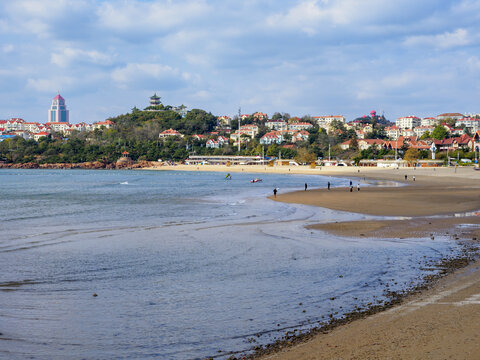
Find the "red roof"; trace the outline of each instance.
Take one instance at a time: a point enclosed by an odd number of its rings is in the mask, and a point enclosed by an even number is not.
[[[64,100],[64,98],[59,94],[56,96],[55,96],[53,100]]]

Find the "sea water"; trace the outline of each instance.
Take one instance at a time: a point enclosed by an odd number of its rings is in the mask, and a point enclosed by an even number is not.
[[[198,359],[209,357],[225,358],[227,352],[242,353],[259,344],[273,342],[285,332],[294,329],[308,329],[336,313],[335,317],[383,297],[386,283],[390,282],[390,290],[399,290],[420,282],[426,271],[423,267],[426,261],[437,260],[458,250],[458,246],[448,238],[422,239],[368,239],[344,238],[306,229],[305,224],[363,219],[367,216],[312,207],[275,202],[266,198],[277,187],[280,193],[305,188],[325,187],[328,180],[335,186],[347,186],[350,180],[318,176],[234,173],[231,180],[224,179],[227,173],[157,171],[0,170],[0,357],[12,359],[36,358],[41,359],[117,358]],[[261,177],[263,182],[249,183],[254,177]]]

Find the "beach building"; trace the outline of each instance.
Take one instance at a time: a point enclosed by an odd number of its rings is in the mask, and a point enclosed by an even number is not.
[[[48,113],[48,119],[47,123],[69,123],[69,111],[66,106],[64,98],[59,94],[53,98],[52,102],[51,107]]]

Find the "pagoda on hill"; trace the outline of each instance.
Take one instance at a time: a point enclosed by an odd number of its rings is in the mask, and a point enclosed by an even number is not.
[[[161,105],[161,100],[160,100],[161,98],[155,93],[154,95],[150,97],[150,106],[157,106]]]

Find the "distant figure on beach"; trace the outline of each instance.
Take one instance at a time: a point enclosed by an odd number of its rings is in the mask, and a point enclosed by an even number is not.
[[[360,185],[358,182],[357,187],[357,191],[360,191]]]
[[[277,191],[277,190],[275,187],[273,190],[274,197],[276,197]]]
[[[330,182],[328,182],[327,185],[328,190],[330,190],[330,186],[331,186]]]
[[[350,188],[350,192],[353,192],[353,186],[351,184]]]
[[[413,179],[414,183],[416,178],[414,174]]]
[[[305,191],[306,191],[308,186],[306,182],[305,185]]]
[[[405,179],[406,181],[408,176],[406,175],[405,175]]]

